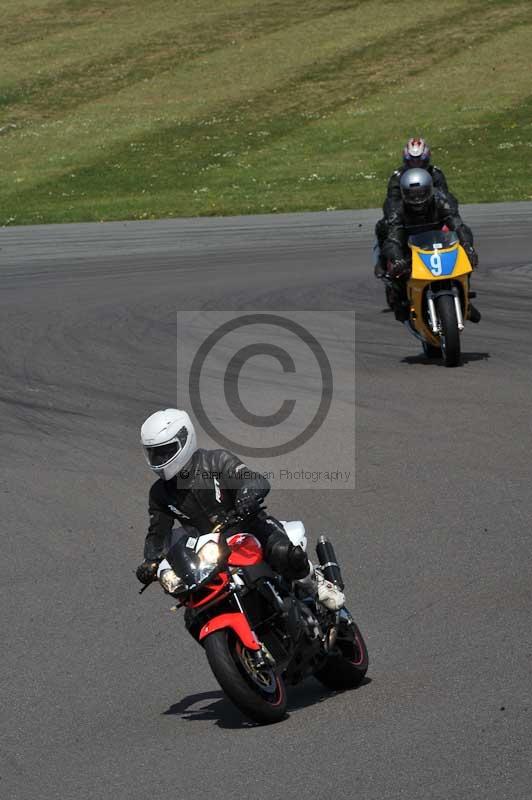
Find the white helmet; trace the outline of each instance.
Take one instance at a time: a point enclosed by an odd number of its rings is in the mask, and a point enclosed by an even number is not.
[[[189,415],[185,411],[171,408],[155,412],[145,420],[141,428],[141,439],[147,462],[156,475],[164,480],[171,480],[188,462],[197,448],[197,442],[195,430]]]

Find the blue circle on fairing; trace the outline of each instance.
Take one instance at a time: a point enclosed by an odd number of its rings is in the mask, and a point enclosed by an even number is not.
[[[424,264],[431,273],[436,276],[448,276],[452,274],[456,265],[458,254],[458,249],[457,248],[446,252],[436,251],[441,262],[441,272],[432,266],[431,261],[434,257],[435,253],[419,253],[419,255]]]

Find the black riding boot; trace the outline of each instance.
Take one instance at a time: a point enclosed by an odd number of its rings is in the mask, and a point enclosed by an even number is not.
[[[481,319],[481,314],[476,307],[475,307],[470,302],[470,307],[469,320],[473,323],[479,323]]]

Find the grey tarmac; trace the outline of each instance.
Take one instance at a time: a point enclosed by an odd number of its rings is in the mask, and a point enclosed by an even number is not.
[[[306,796],[372,800],[529,800],[532,786],[532,583],[531,579],[532,203],[464,207],[463,215],[475,231],[482,266],[474,280],[483,321],[463,333],[464,365],[452,371],[421,357],[418,345],[384,310],[382,287],[372,278],[371,249],[376,211],[11,228],[0,230],[1,493],[3,535],[0,794],[6,800],[141,800],[154,796],[179,800],[226,796],[290,800]],[[371,660],[367,683],[355,692],[329,695],[313,679],[291,691],[287,721],[273,727],[249,726],[222,696],[201,651],[185,634],[180,614],[169,614],[170,601],[154,587],[140,597],[133,571],[141,556],[150,479],[138,443],[138,427],[149,412],[173,400],[176,388],[175,309],[356,309],[357,444],[356,491],[335,488],[274,493],[269,508],[284,519],[305,519],[311,544],[328,531],[342,563],[350,606],[367,639]]]

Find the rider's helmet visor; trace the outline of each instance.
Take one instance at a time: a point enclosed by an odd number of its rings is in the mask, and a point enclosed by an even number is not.
[[[178,432],[174,441],[155,446],[146,446],[144,447],[149,464],[153,467],[161,467],[170,462],[183,448],[187,442],[188,434],[187,428],[183,426]]]

